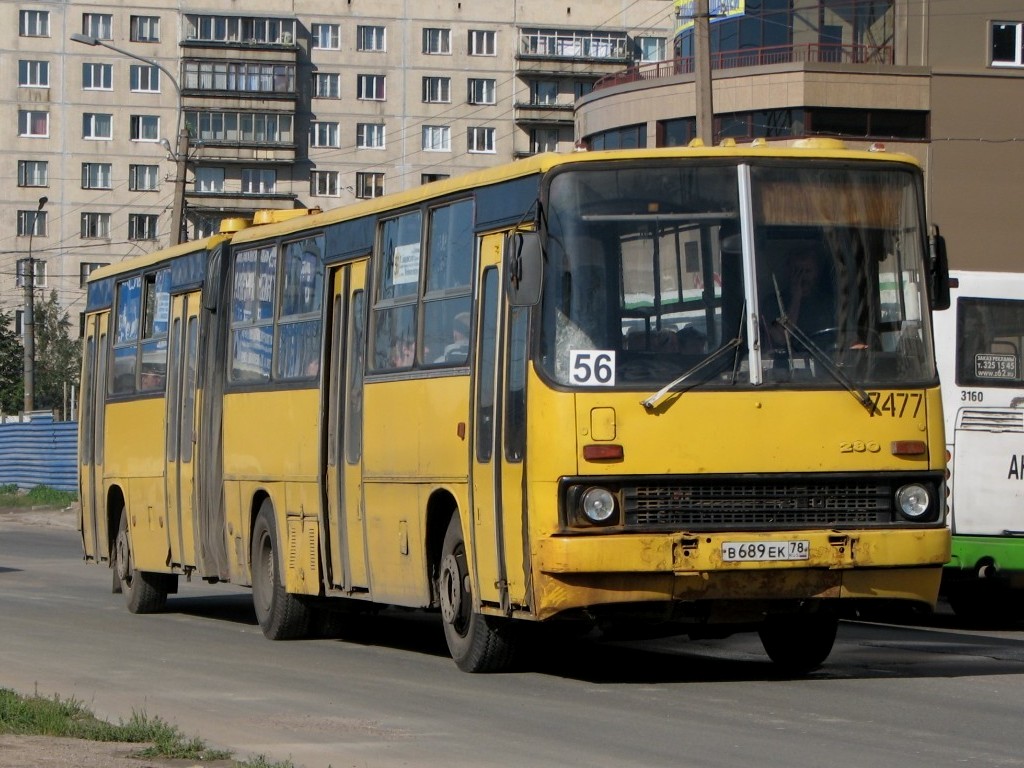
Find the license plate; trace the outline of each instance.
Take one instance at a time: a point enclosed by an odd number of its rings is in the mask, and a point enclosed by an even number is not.
[[[724,542],[721,547],[723,562],[768,562],[809,560],[810,540],[769,541],[768,542],[746,541]]]

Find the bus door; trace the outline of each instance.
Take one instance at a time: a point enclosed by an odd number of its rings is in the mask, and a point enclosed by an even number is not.
[[[368,591],[366,543],[362,502],[361,461],[362,455],[362,383],[364,367],[365,329],[365,285],[367,265],[366,259],[343,265],[332,273],[332,330],[324,380],[324,389],[327,393],[327,482],[328,509],[326,529],[330,585],[350,593]]]
[[[526,603],[526,567],[524,551],[523,442],[525,435],[525,391],[527,348],[526,337],[528,309],[506,309],[498,255],[503,247],[502,234],[487,236],[482,242],[477,328],[477,336],[473,404],[472,478],[473,510],[472,542],[479,594],[482,602],[497,605],[506,613]]]
[[[194,507],[194,457],[196,441],[196,408],[200,293],[172,296],[170,332],[167,369],[165,474],[167,506],[167,529],[170,566],[190,566],[196,563],[193,519]]]
[[[104,375],[107,365],[107,334],[109,312],[89,317],[86,325],[82,389],[89,394],[88,399],[80,404],[80,463],[79,472],[81,488],[82,533],[85,556],[88,560],[100,561],[106,559],[108,536],[105,511],[105,495],[103,486],[105,405],[106,385]]]

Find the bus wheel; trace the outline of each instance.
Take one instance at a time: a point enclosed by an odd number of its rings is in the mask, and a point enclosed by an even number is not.
[[[260,628],[268,639],[275,640],[296,639],[307,635],[310,623],[310,608],[301,598],[286,591],[279,573],[279,560],[276,551],[279,543],[272,503],[268,500],[263,501],[254,526],[251,545],[251,561],[253,600],[255,611]]]
[[[135,569],[128,530],[127,511],[122,507],[118,529],[114,544],[113,561],[114,578],[117,586],[116,590],[124,594],[128,609],[131,613],[140,614],[159,612],[164,609],[169,591],[166,575],[139,571]]]
[[[509,621],[483,615],[474,611],[467,557],[459,518],[456,514],[451,520],[445,534],[438,578],[438,587],[444,631],[449,650],[457,666],[463,671],[476,673],[501,671],[511,664],[515,648],[512,625]]]
[[[768,656],[781,670],[790,675],[804,675],[819,667],[828,657],[834,644],[838,627],[838,618],[830,611],[824,610],[813,613],[796,615],[769,615],[759,628],[759,637]]]

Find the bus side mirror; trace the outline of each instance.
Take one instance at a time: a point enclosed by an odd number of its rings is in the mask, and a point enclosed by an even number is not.
[[[945,240],[939,233],[938,228],[933,226],[929,238],[930,264],[930,286],[931,308],[934,312],[948,309],[951,303],[949,277],[949,271]]]
[[[513,231],[506,239],[506,267],[508,300],[511,306],[532,306],[537,304],[540,299],[543,271],[543,254],[539,233],[528,231]]]
[[[220,296],[223,246],[219,245],[209,255],[207,264],[205,281],[203,289],[202,300],[203,308],[216,314]]]

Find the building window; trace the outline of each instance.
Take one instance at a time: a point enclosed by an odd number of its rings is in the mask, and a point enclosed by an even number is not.
[[[49,87],[49,62],[45,61],[31,60],[19,60],[19,87],[35,87],[42,88]]]
[[[438,151],[451,152],[450,131],[450,127],[446,126],[432,126],[428,125],[423,127],[422,132],[422,149],[425,151]]]
[[[558,147],[559,132],[557,128],[538,128],[530,130],[530,149],[532,153],[552,152],[557,151]]]
[[[83,18],[82,31],[85,35],[102,40],[112,40],[112,15],[99,13],[84,13]]]
[[[627,149],[646,148],[646,125],[635,125],[611,130],[597,134],[589,138],[588,143],[589,147],[594,150],[613,149]]]
[[[83,63],[82,71],[83,89],[88,90],[112,90],[112,64],[90,63]]]
[[[242,192],[245,194],[272,194],[276,192],[276,184],[277,172],[273,169],[260,169],[242,169]]]
[[[378,197],[384,195],[384,174],[381,172],[357,172],[356,177],[356,188],[355,195],[357,198],[366,199]]]
[[[18,124],[19,136],[24,137],[44,138],[49,136],[49,116],[48,112],[39,110],[18,110]]]
[[[430,55],[451,55],[451,31],[448,29],[436,28],[425,28],[423,31],[423,53]]]
[[[157,191],[159,183],[159,166],[153,165],[131,164],[129,167],[129,187],[130,191]]]
[[[17,236],[45,236],[47,232],[47,211],[35,210],[19,210],[17,214]]]
[[[160,18],[156,16],[142,16],[132,15],[130,18],[130,40],[134,42],[147,42],[152,43],[159,42],[160,38]]]
[[[130,115],[130,139],[133,141],[159,141],[159,117],[154,115]]]
[[[270,113],[222,112],[186,112],[185,121],[191,135],[196,139],[205,143],[228,142],[226,143],[294,144],[293,116],[289,114]]]
[[[225,43],[252,43],[294,46],[297,21],[293,18],[273,18],[253,16],[224,16],[185,14],[185,39],[189,41]]]
[[[338,24],[313,23],[311,27],[312,49],[336,50],[340,49],[340,28]]]
[[[311,146],[316,147],[340,147],[339,122],[313,122],[310,130],[311,140]]]
[[[467,135],[467,147],[469,152],[474,153],[495,153],[495,129],[492,127],[469,127]]]
[[[295,65],[238,61],[220,62],[187,60],[184,64],[184,77],[183,88],[208,91],[228,91],[234,93],[270,93],[293,94],[296,86]]]
[[[425,173],[421,175],[421,184],[426,184],[450,178],[450,174],[438,173]]]
[[[639,37],[636,39],[637,55],[640,61],[645,62],[654,62],[666,60],[666,38],[662,37]]]
[[[386,79],[384,75],[359,74],[357,81],[357,98],[361,100],[378,100],[383,101],[386,97],[386,89],[385,87]]]
[[[104,163],[87,162],[82,164],[82,189],[111,189],[111,163]]]
[[[225,169],[221,167],[200,166],[195,169],[195,179],[194,190],[198,193],[224,193]]]
[[[152,214],[129,214],[128,223],[128,240],[156,240],[158,237],[158,215]]]
[[[991,30],[992,51],[991,62],[992,66],[1002,66],[1019,67],[1024,66],[1024,22],[993,22]]]
[[[80,265],[80,287],[84,286],[90,274],[94,271],[109,264],[108,262],[82,262]]]
[[[469,55],[476,56],[496,56],[496,33],[493,31],[477,30],[470,30],[469,35]]]
[[[492,105],[496,103],[496,80],[488,78],[470,78],[468,81],[468,100],[470,104],[483,105]]]
[[[46,281],[47,273],[45,260],[32,258],[31,271],[29,267],[29,259],[18,259],[16,266],[17,275],[16,280],[18,287],[25,287],[28,279],[31,278],[31,283],[34,288],[46,287]]]
[[[385,125],[374,123],[357,123],[357,147],[363,149],[381,149],[385,148]]]
[[[160,72],[158,68],[154,66],[144,65],[130,65],[130,89],[134,92],[160,92]]]
[[[49,11],[35,10],[23,10],[19,12],[19,34],[23,37],[50,37]]]
[[[26,160],[18,160],[18,183],[19,187],[48,187],[48,161]]]
[[[530,85],[531,97],[531,104],[539,106],[552,106],[556,104],[558,99],[559,87],[557,81],[532,81]]]
[[[593,91],[594,81],[578,81],[573,83],[574,99],[577,100],[590,93]]]
[[[450,85],[452,80],[448,77],[427,76],[422,78],[422,101],[426,103],[451,103]]]
[[[312,171],[311,176],[311,195],[316,196],[336,197],[340,195],[340,172],[336,171]]]
[[[357,50],[367,52],[381,52],[386,51],[385,26],[358,25],[357,30]]]
[[[341,97],[340,90],[340,75],[337,73],[314,73],[314,98],[324,98],[337,99]]]
[[[81,238],[86,239],[109,238],[110,234],[110,213],[84,212],[81,215],[81,225],[80,234]]]

